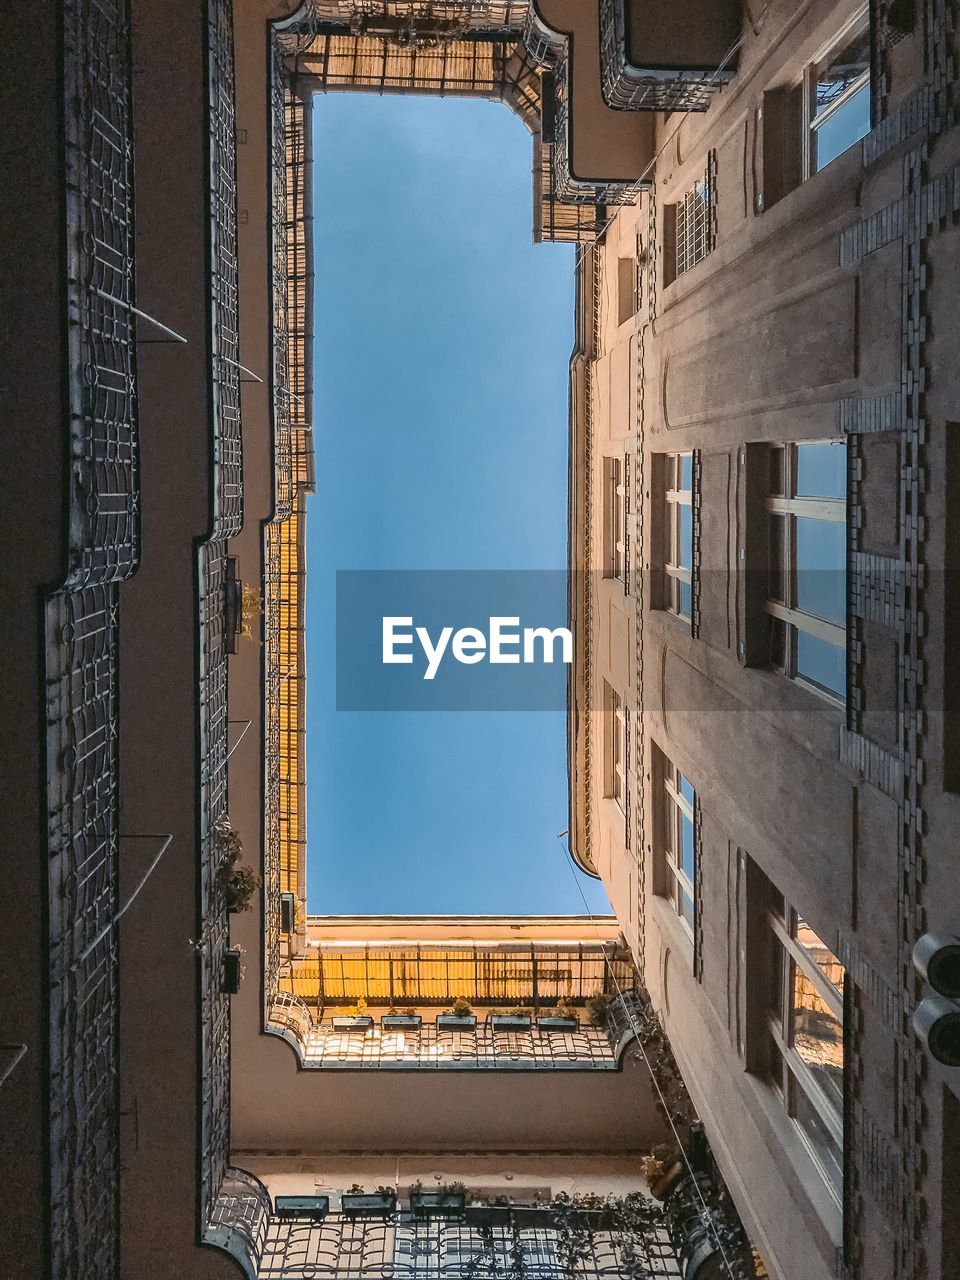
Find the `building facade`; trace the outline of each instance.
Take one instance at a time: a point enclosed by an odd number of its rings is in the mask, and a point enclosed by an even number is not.
[[[958,1119],[954,1005],[935,1006],[910,956],[918,937],[956,931],[953,607],[946,571],[953,539],[957,162],[955,6],[951,1],[743,5],[625,0],[309,0],[304,4],[47,1],[0,11],[4,144],[9,180],[0,187],[0,324],[4,337],[4,839],[11,891],[0,896],[0,1148],[6,1176],[0,1272],[17,1280],[256,1276],[742,1276],[756,1271],[736,1214],[772,1277],[946,1278],[955,1271]],[[571,849],[609,888],[617,920],[347,920],[307,916],[304,813],[303,511],[316,469],[312,390],[311,101],[329,91],[485,96],[505,103],[531,131],[533,236],[577,244],[577,346],[571,362],[571,616],[577,643],[570,697]],[[649,1197],[657,1149],[687,1189],[663,1210]]]
[[[616,210],[578,262],[578,347],[571,366],[572,600],[578,659],[570,700],[571,815],[577,858],[602,876],[724,1171],[771,1275],[953,1275],[957,1075],[918,1040],[911,1016],[929,992],[910,957],[918,937],[956,930],[956,797],[952,781],[950,519],[957,382],[949,316],[957,253],[955,47],[950,20],[917,6],[770,5],[745,16],[734,75],[702,114],[656,118],[656,162],[636,203]]]

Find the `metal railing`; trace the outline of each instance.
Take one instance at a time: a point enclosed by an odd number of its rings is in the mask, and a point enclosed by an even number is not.
[[[199,970],[201,1090],[200,1107],[200,1206],[205,1235],[213,1218],[228,1166],[230,1107],[230,1031],[229,998],[223,991],[224,956],[230,942],[225,896],[218,876],[221,853],[218,830],[228,813],[227,771],[229,724],[224,598],[227,569],[226,541],[242,527],[242,457],[237,260],[236,136],[232,0],[208,0],[206,13],[207,125],[209,136],[208,222],[210,239],[212,436],[211,441],[212,502],[210,539],[197,550],[199,692],[200,803],[199,808],[200,897],[195,948]]]
[[[664,1222],[659,1216],[642,1231],[619,1232],[612,1230],[582,1231],[573,1237],[559,1225],[550,1225],[550,1211],[546,1207],[538,1212],[547,1220],[544,1226],[522,1226],[519,1212],[514,1223],[502,1226],[472,1225],[466,1221],[420,1220],[404,1209],[382,1219],[362,1219],[334,1212],[319,1222],[271,1218],[257,1275],[262,1280],[296,1276],[327,1277],[350,1280],[389,1276],[397,1280],[476,1280],[476,1276],[501,1277],[517,1276],[532,1280],[619,1280],[626,1275],[677,1278],[682,1274]]]
[[[665,112],[701,112],[706,110],[714,93],[732,78],[736,70],[735,60],[726,66],[709,69],[684,70],[634,67],[628,60],[626,46],[625,0],[600,0],[601,79],[604,97],[609,106],[619,109]]]
[[[136,381],[131,82],[128,11],[123,0],[69,0],[62,8],[65,169],[66,293],[69,479],[66,560],[62,589],[44,602],[48,884],[50,1265],[52,1274],[110,1280],[118,1274],[119,1199],[118,984],[117,934],[119,837],[118,742],[118,583],[135,571],[139,556],[139,462]]]
[[[535,1026],[525,1031],[509,1031],[496,1028],[486,1020],[469,1031],[447,1030],[430,1021],[415,1029],[391,1030],[377,1025],[367,1031],[358,1030],[340,1031],[326,1021],[310,1027],[303,1046],[303,1066],[323,1069],[390,1068],[441,1070],[502,1070],[519,1069],[616,1070],[617,1054],[605,1029],[582,1025],[572,1032],[541,1031]]]

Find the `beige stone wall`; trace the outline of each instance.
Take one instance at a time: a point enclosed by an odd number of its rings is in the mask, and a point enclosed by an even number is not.
[[[915,998],[908,948],[924,929],[958,927],[950,831],[957,823],[949,652],[953,613],[945,578],[956,476],[951,466],[957,395],[955,362],[948,356],[959,260],[952,175],[960,140],[948,123],[927,143],[920,181],[932,192],[913,232],[896,221],[910,194],[903,173],[927,134],[915,128],[922,77],[920,25],[885,55],[890,79],[881,109],[889,122],[806,182],[782,185],[787,142],[778,91],[790,89],[855,9],[853,4],[766,5],[761,20],[745,24],[738,74],[702,116],[658,118],[656,179],[637,207],[618,211],[599,247],[600,287],[594,298],[592,254],[581,264],[581,324],[589,329],[596,302],[595,356],[573,379],[592,383],[592,397],[574,396],[575,503],[588,510],[592,533],[573,538],[574,564],[584,570],[590,597],[579,607],[580,648],[589,645],[592,676],[578,687],[574,831],[605,881],[742,1214],[773,1275],[829,1277],[843,1248],[860,1275],[910,1275],[922,1248],[931,1277],[952,1274],[938,1231],[951,1193],[940,1152],[955,1134],[958,1079],[925,1056],[902,1012]],[[757,638],[757,582],[738,570],[759,571],[763,516],[755,444],[839,438],[848,430],[859,526],[852,569],[859,659],[847,707],[766,667]],[[847,964],[848,1018],[847,1188],[841,1213],[764,1074],[756,1053],[764,1038],[767,923],[752,901],[759,869]],[[699,450],[699,629],[658,607],[664,523],[660,455]],[[696,786],[700,825],[700,915],[692,942],[666,896],[657,752],[672,760]],[[705,260],[670,282],[669,210],[701,179],[710,161],[715,165],[715,245]],[[630,531],[633,561],[629,586],[603,575],[603,457],[629,457],[635,479]],[[903,641],[904,607],[882,614],[880,575],[895,579],[915,537],[922,564],[923,660],[919,687]],[[605,771],[604,680],[618,691],[632,716],[627,819],[611,799]],[[901,399],[907,369],[923,368],[926,433],[915,453]],[[637,317],[620,324],[620,258],[634,256],[639,234],[642,295]],[[904,462],[925,470],[925,495],[909,494]],[[914,1235],[910,1219],[920,1203],[931,1225]],[[910,270],[921,252],[928,267],[918,286]],[[910,819],[917,799],[926,813],[920,833]],[[922,708],[920,735],[908,729],[916,703]]]

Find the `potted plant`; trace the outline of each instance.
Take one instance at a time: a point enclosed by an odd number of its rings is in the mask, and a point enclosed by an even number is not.
[[[329,1196],[276,1196],[274,1202],[275,1216],[282,1219],[296,1219],[312,1221],[322,1221],[327,1215],[329,1211]]]
[[[242,959],[243,951],[238,947],[232,947],[225,950],[223,971],[221,985],[221,992],[232,996],[238,993],[243,973]]]
[[[655,1199],[661,1201],[667,1196],[677,1180],[684,1172],[683,1156],[680,1147],[674,1143],[662,1143],[653,1147],[648,1155],[641,1160],[641,1171],[648,1184],[651,1196]]]
[[[238,652],[242,621],[242,585],[237,573],[237,557],[227,556],[225,562],[223,614],[224,642],[226,651],[230,654]]]
[[[366,1013],[367,1004],[364,998],[360,996],[355,1005],[347,1007],[341,1014],[334,1015],[331,1020],[332,1027],[336,1030],[347,1031],[366,1031],[373,1027],[374,1023],[373,1017]]]
[[[450,1011],[437,1016],[436,1023],[438,1029],[465,1031],[475,1030],[477,1023],[477,1018],[465,997],[458,997],[454,1002]]]
[[[512,1220],[513,1209],[507,1196],[498,1196],[494,1198],[477,1198],[467,1205],[465,1211],[465,1223],[472,1228],[498,1228],[509,1227]]]
[[[555,1014],[538,1017],[537,1023],[538,1029],[546,1032],[565,1033],[576,1031],[579,1025],[578,1019],[572,1007],[565,999],[561,998],[557,1003]]]
[[[408,1008],[401,1010],[391,1007],[386,1013],[381,1016],[381,1028],[392,1030],[417,1030],[421,1027],[422,1019],[416,1012],[414,1008]]]
[[[240,912],[251,909],[253,896],[262,884],[262,879],[249,865],[242,862],[243,847],[239,834],[233,829],[228,817],[223,817],[214,828],[214,837],[220,857],[217,873],[217,883],[222,890],[228,912]]]
[[[360,1184],[354,1184],[349,1192],[344,1192],[341,1198],[341,1209],[344,1215],[355,1217],[387,1217],[396,1211],[396,1194],[393,1188],[380,1186],[372,1193],[366,1193]]]
[[[251,585],[244,583],[241,591],[242,636],[253,639],[253,623],[261,617],[263,612],[263,604],[259,591]]]
[[[410,1204],[414,1218],[420,1220],[432,1218],[459,1219],[463,1217],[466,1199],[466,1189],[462,1181],[439,1185],[435,1188],[424,1190],[420,1183],[414,1185],[410,1190]]]
[[[490,1016],[490,1020],[493,1030],[519,1032],[531,1030],[531,1014],[529,1010],[523,1009],[517,1009],[508,1011],[493,1011]]]
[[[607,1025],[612,997],[602,993],[598,993],[587,998],[586,1006],[590,1023],[597,1027],[603,1027]]]

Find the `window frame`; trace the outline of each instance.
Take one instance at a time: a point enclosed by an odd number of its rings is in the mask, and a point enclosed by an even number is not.
[[[664,608],[675,616],[692,623],[693,604],[694,484],[694,455],[692,450],[679,453],[663,455],[665,471],[663,496],[665,511],[664,529],[665,539],[663,560],[664,582]],[[682,506],[690,506],[691,512],[690,568],[679,563],[682,556],[681,510]],[[682,477],[682,461],[685,457],[690,459],[690,489],[679,488]],[[682,584],[686,584],[690,593],[690,613],[682,609]]]
[[[613,801],[622,814],[626,816],[628,775],[628,712],[624,700],[617,689],[608,682],[604,682],[605,797]]]
[[[767,1075],[790,1121],[833,1198],[842,1206],[842,1177],[844,1146],[843,1102],[839,1107],[832,1101],[793,1044],[795,1021],[795,976],[798,968],[812,984],[841,1028],[841,1054],[843,1050],[843,990],[837,988],[797,938],[798,923],[802,921],[829,954],[836,956],[792,906],[784,900],[781,911],[769,908],[766,917],[772,944],[779,952],[779,963],[771,964],[771,977],[777,982],[767,1008],[767,1028],[772,1044]],[[796,1088],[800,1090],[828,1133],[839,1154],[841,1181],[837,1181],[819,1154],[796,1114],[794,1095]]]
[[[626,457],[605,457],[603,461],[604,510],[604,578],[618,581],[627,586],[628,561],[628,545],[627,524],[629,516],[628,470]]]
[[[674,234],[672,283],[701,262],[711,253],[714,247],[713,222],[714,218],[715,194],[711,160],[708,158],[703,174],[673,207]]]
[[[783,589],[784,600],[775,599],[771,594],[772,584],[768,579],[764,602],[765,613],[783,626],[782,661],[773,657],[773,639],[771,633],[770,664],[785,675],[838,705],[844,705],[846,695],[820,684],[798,670],[798,632],[803,631],[842,650],[846,662],[847,628],[798,607],[797,573],[802,570],[797,557],[797,518],[805,518],[847,525],[847,498],[806,497],[796,495],[798,472],[798,448],[803,445],[846,444],[843,438],[830,437],[825,439],[792,441],[770,446],[768,465],[771,472],[774,452],[781,451],[783,459],[783,494],[771,494],[769,482],[764,503],[768,527],[768,573],[771,580],[776,567]],[[780,541],[780,564],[775,567],[773,540],[770,532],[774,518],[782,521]]]
[[[817,134],[820,128],[865,87],[869,90],[871,85],[871,66],[837,96],[820,115],[816,115],[816,94],[820,76],[829,63],[832,56],[861,29],[869,30],[869,5],[864,4],[856,11],[830,39],[813,60],[805,66],[801,82],[802,120],[802,179],[806,181],[829,166],[833,160],[820,167],[817,162]],[[832,158],[836,161],[848,148]]]
[[[697,904],[697,884],[700,852],[698,847],[696,814],[697,792],[689,778],[665,755],[661,755],[662,818],[659,844],[663,870],[663,896],[667,898],[682,927],[693,944],[695,939]],[[682,824],[684,816],[690,821],[693,832],[693,851],[694,879],[690,880],[683,868]],[[686,920],[680,907],[681,897],[685,893],[690,900],[694,918],[691,923]],[[694,797],[692,802],[683,795],[680,783],[681,777],[689,784]]]

